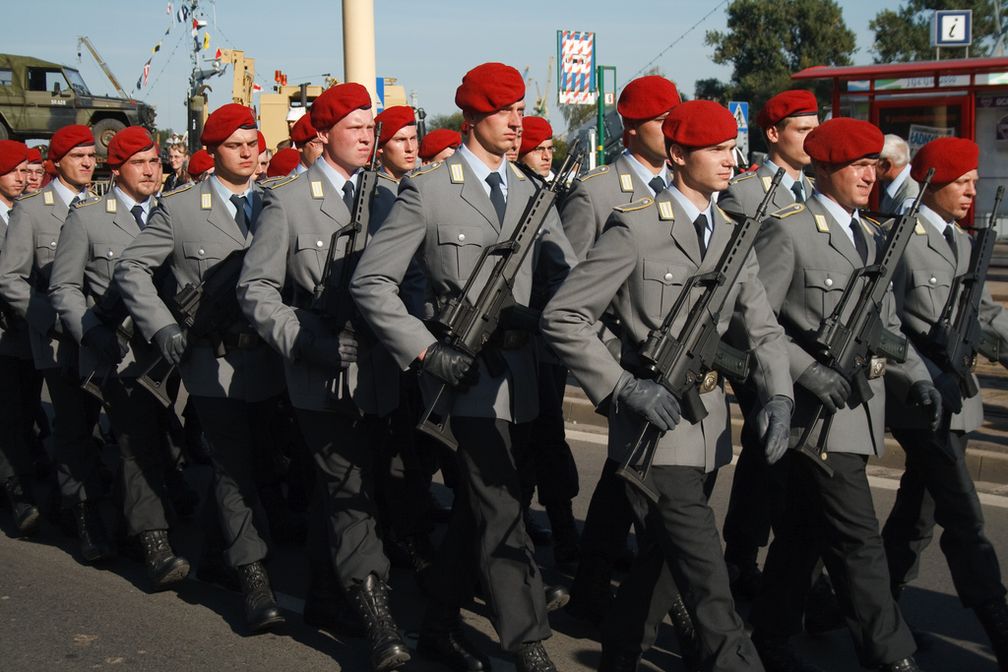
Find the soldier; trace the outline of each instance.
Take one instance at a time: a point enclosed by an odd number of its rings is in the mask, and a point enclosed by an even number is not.
[[[26,172],[27,178],[27,183],[25,189],[25,193],[34,193],[41,189],[43,180],[45,176],[45,169],[43,165],[43,159],[40,150],[36,147],[31,147],[28,151],[28,167]]]
[[[675,167],[672,188],[615,209],[603,233],[544,310],[541,324],[547,341],[576,376],[594,405],[609,412],[609,458],[621,461],[639,433],[644,418],[662,432],[648,484],[660,494],[660,503],[651,503],[635,488],[626,488],[644,538],[638,560],[620,590],[603,638],[602,670],[635,670],[642,651],[623,648],[621,630],[658,600],[652,600],[654,584],[666,562],[687,589],[683,594],[700,636],[703,670],[763,670],[733,606],[713,513],[706,501],[706,474],[731,461],[731,441],[723,386],[713,384],[701,397],[709,415],[698,424],[680,423],[679,402],[663,384],[638,377],[624,369],[652,329],[659,328],[689,276],[715,269],[732,236],[731,223],[710,199],[714,193],[724,189],[731,175],[737,125],[728,110],[711,101],[691,101],[671,109],[661,126],[670,160]],[[728,327],[734,305],[758,363],[753,375],[767,404],[761,417],[768,461],[776,460],[785,452],[792,404],[783,331],[775,321],[756,276],[755,257],[750,257],[729,298],[717,329],[723,334]],[[595,326],[611,303],[621,320],[623,361],[617,361],[596,335]],[[664,617],[667,603],[651,619]]]
[[[630,81],[620,95],[617,107],[625,129],[623,139],[626,150],[612,165],[600,166],[575,180],[560,211],[565,231],[579,259],[583,260],[601,232],[614,207],[657,195],[668,186],[671,174],[666,165],[666,155],[661,125],[669,111],[681,102],[674,83],[660,76],[647,76]],[[607,458],[593,494],[582,531],[580,548],[581,558],[571,589],[571,600],[566,609],[572,616],[599,624],[605,616],[612,596],[610,589],[613,567],[626,547],[626,540],[633,517],[622,483],[615,475],[619,461]],[[614,321],[608,315],[603,320],[608,326],[600,332],[604,340],[617,344]],[[686,623],[682,622],[677,626],[684,635]]]
[[[194,183],[200,183],[207,177],[213,173],[215,165],[215,159],[213,155],[205,149],[200,149],[193,154],[187,165],[187,170]]]
[[[125,249],[113,273],[127,307],[142,335],[154,343],[167,361],[178,366],[208,442],[213,471],[213,487],[220,518],[227,564],[238,572],[245,598],[245,619],[251,631],[258,632],[285,621],[274,600],[262,562],[267,554],[267,520],[258,496],[250,455],[283,386],[279,359],[241,318],[211,338],[190,342],[156,288],[152,273],[162,265],[170,271],[178,287],[199,284],[222,263],[235,264],[234,252],[249,248],[261,206],[260,190],[249,181],[256,168],[258,149],[255,119],[250,108],[229,103],[209,115],[200,140],[213,154],[216,172],[202,183],[164,195],[143,229]]]
[[[523,117],[523,130],[522,141],[518,155],[518,160],[546,180],[553,179],[552,166],[554,152],[553,137],[553,130],[547,119],[540,117]]]
[[[267,178],[271,178],[288,176],[294,171],[300,160],[300,153],[296,149],[288,147],[278,150],[271,160],[267,172]]]
[[[312,124],[310,114],[304,114],[294,125],[291,130],[291,139],[294,145],[299,150],[300,160],[295,169],[297,174],[303,173],[321,156],[323,149],[323,144]]]
[[[918,151],[909,179],[920,180],[931,167],[937,170],[922,199],[917,228],[903,255],[893,282],[897,308],[906,334],[918,348],[942,396],[945,413],[940,428],[932,433],[919,409],[908,408],[897,393],[887,398],[887,423],[906,453],[906,466],[892,511],[882,531],[894,597],[916,576],[921,554],[930,541],[936,520],[943,528],[941,543],[957,591],[964,606],[974,609],[989,636],[1001,670],[1008,668],[1008,607],[1005,602],[1006,591],[994,547],[984,533],[983,513],[965,459],[967,435],[981,426],[983,406],[980,394],[965,396],[954,372],[946,371],[927,354],[940,348],[930,333],[946,305],[957,300],[953,292],[957,280],[969,271],[972,240],[955,222],[965,217],[976,196],[979,147],[971,140],[949,137],[932,141]],[[985,289],[981,302],[980,324],[1003,345],[1008,342],[1008,315]],[[1002,354],[1001,365],[1008,365],[1008,356]]]
[[[50,298],[64,326],[80,347],[80,377],[100,386],[120,454],[124,514],[129,535],[139,535],[152,588],[160,591],[188,576],[189,562],[175,555],[168,541],[164,471],[161,461],[160,404],[135,381],[152,351],[138,332],[128,342],[116,332],[126,308],[101,310],[106,305],[122,306],[115,289],[110,289],[113,268],[122,252],[146,223],[153,205],[153,196],[161,186],[161,166],[158,148],[145,128],[136,126],[120,130],[109,143],[108,161],[116,184],[105,196],[78,203],[71,211],[62,230],[49,281]]]
[[[411,656],[391,615],[388,594],[389,563],[376,530],[375,506],[367,485],[371,481],[372,445],[381,441],[382,417],[392,412],[398,399],[398,369],[385,350],[371,340],[359,340],[352,329],[334,323],[337,316],[310,309],[315,288],[328,279],[322,277],[334,233],[351,222],[359,173],[370,157],[374,131],[370,97],[364,86],[350,82],[327,89],[313,104],[309,113],[323,148],[321,157],[303,174],[274,184],[268,189],[255,240],[247,255],[237,292],[244,311],[263,338],[284,357],[289,393],[301,431],[319,469],[329,555],[332,567],[368,629],[372,669],[376,672],[400,668]],[[285,286],[293,285],[294,304],[284,303],[281,293]],[[337,257],[330,269],[337,279],[346,257]],[[331,389],[351,397],[336,398]],[[330,283],[330,291],[347,291]],[[338,384],[346,378],[346,391]]]
[[[443,161],[453,154],[462,143],[462,136],[456,131],[449,129],[437,129],[426,134],[420,144],[418,153],[424,165],[437,161]]]
[[[489,664],[462,634],[460,608],[469,599],[474,583],[470,549],[477,545],[481,577],[496,630],[505,649],[516,653],[519,672],[552,672],[555,668],[541,642],[550,636],[541,574],[535,563],[532,545],[521,522],[520,488],[511,447],[512,424],[530,421],[536,413],[535,361],[527,332],[506,329],[477,361],[439,342],[420,319],[411,316],[396,292],[415,254],[421,256],[433,294],[441,301],[462,291],[484,247],[509,237],[534,191],[530,180],[503,158],[516,139],[524,107],[525,84],[518,70],[499,63],[485,63],[466,73],[455,99],[471,129],[467,141],[444,163],[435,163],[402,179],[396,204],[363,255],[351,285],[351,293],[365,319],[402,369],[414,366],[425,373],[420,382],[427,403],[441,380],[452,387],[434,411],[451,413],[451,428],[458,443],[460,478],[453,518],[441,549],[435,583],[421,630],[419,651],[428,650],[457,670],[484,670]],[[556,216],[550,213],[546,228],[516,279],[515,300],[527,306],[534,262],[546,265],[545,276],[554,287],[566,273],[569,249]],[[487,356],[506,370],[493,376],[486,365]]]
[[[382,132],[378,142],[378,156],[384,172],[397,181],[415,168],[418,148],[416,119],[413,108],[409,106],[394,106],[385,109],[375,117],[375,123],[382,123]]]
[[[28,440],[33,422],[33,411],[38,402],[37,389],[26,325],[9,310],[5,303],[0,303],[3,324],[0,330],[0,376],[5,381],[0,387],[0,426],[5,428],[0,437],[0,480],[11,506],[17,531],[25,536],[33,534],[38,530],[39,511],[23,479],[32,472],[32,456]],[[10,221],[11,209],[26,187],[29,151],[23,143],[2,139],[0,146],[0,250]]]
[[[919,184],[911,175],[912,167],[910,163],[910,155],[908,143],[899,136],[894,134],[885,134],[882,152],[880,153],[878,170],[880,191],[879,208],[882,213],[899,213],[906,200],[915,198],[919,193]],[[919,170],[916,174],[923,175]]]
[[[816,192],[805,202],[777,211],[762,224],[756,244],[760,275],[771,305],[788,334],[790,370],[795,383],[794,431],[802,431],[820,403],[832,418],[832,429],[824,444],[832,477],[801,454],[790,452],[787,505],[766,559],[761,591],[752,609],[753,637],[768,672],[807,670],[790,649],[787,638],[801,629],[802,609],[815,563],[821,555],[832,578],[862,665],[885,671],[911,672],[919,670],[913,658],[915,643],[889,592],[889,577],[865,469],[868,456],[883,453],[885,399],[882,378],[869,380],[874,397],[852,409],[844,406],[852,387],[837,371],[819,363],[802,345],[834,309],[851,275],[862,266],[875,263],[880,254],[878,229],[859,216],[858,209],[866,205],[875,180],[876,159],[883,143],[882,133],[868,122],[836,117],[807,134],[803,147],[812,160]],[[901,384],[903,395],[911,404],[923,406],[936,425],[942,401],[918,355],[911,349],[904,364],[889,364],[884,375]],[[883,305],[884,322],[892,332],[900,328],[890,301]],[[819,431],[814,431],[808,441],[817,443]]]
[[[271,150],[267,147],[266,141],[261,131],[258,131],[258,141],[259,153],[257,163],[257,170],[253,177],[254,181],[261,181],[266,179],[269,164],[273,154]]]
[[[725,557],[732,580],[733,593],[752,600],[759,591],[760,572],[757,565],[757,551],[768,543],[773,509],[783,505],[776,496],[783,491],[772,478],[785,478],[786,469],[768,470],[758,438],[754,435],[752,422],[758,401],[751,385],[732,384],[746,421],[741,436],[742,448],[734,474],[728,510],[724,522]],[[765,136],[768,150],[767,158],[757,170],[745,173],[732,179],[727,190],[720,195],[718,205],[738,222],[753,214],[764,197],[778,168],[785,168],[785,175],[768,212],[772,212],[804,200],[813,193],[812,182],[802,173],[811,160],[803,148],[804,139],[811,130],[818,126],[818,103],[812,91],[790,90],[778,94],[769,99],[758,115],[757,121]]]
[[[100,459],[91,437],[99,410],[97,401],[81,389],[77,371],[78,349],[64,328],[46,292],[49,285],[49,275],[63,224],[71,206],[90,197],[86,187],[91,181],[95,165],[95,141],[87,126],[73,125],[58,130],[50,140],[49,155],[57,171],[57,178],[39,192],[20,199],[12,212],[0,265],[0,294],[14,313],[28,322],[31,348],[36,368],[42,371],[52,401],[54,415],[53,454],[63,507],[72,511],[80,540],[82,557],[87,563],[109,558],[115,554],[95,505],[103,493],[99,472]]]

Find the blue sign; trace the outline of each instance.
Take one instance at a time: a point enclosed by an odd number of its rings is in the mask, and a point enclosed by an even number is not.
[[[932,47],[964,47],[972,44],[972,10],[940,10],[934,12],[932,31]]]
[[[384,90],[385,82],[385,78],[380,76],[376,78],[376,85],[375,89],[377,100],[376,109],[375,113],[381,113],[384,109],[384,98],[385,94]]]
[[[728,105],[728,109],[735,118],[740,131],[748,131],[748,117],[749,103],[746,101],[731,101]]]

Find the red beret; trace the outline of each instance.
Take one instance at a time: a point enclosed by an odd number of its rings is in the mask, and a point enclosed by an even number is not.
[[[467,72],[456,92],[455,103],[461,110],[479,113],[492,113],[523,99],[525,95],[525,82],[520,72],[511,66],[496,62],[490,62],[479,65]]]
[[[43,161],[42,155],[40,150],[36,147],[29,147],[28,150],[28,163],[42,163]]]
[[[437,129],[426,134],[420,144],[419,150],[418,154],[422,160],[429,160],[448,147],[456,148],[462,144],[462,137],[458,132],[448,129]]]
[[[54,177],[56,176],[58,172],[53,161],[50,159],[46,159],[43,164],[44,169],[47,175]]]
[[[707,100],[692,100],[678,105],[671,110],[662,125],[663,136],[671,142],[687,147],[706,147],[713,146],[737,137],[738,129],[735,117],[723,106],[715,102]]]
[[[617,105],[617,111],[624,119],[637,120],[644,120],[656,118],[681,103],[681,98],[673,82],[661,76],[652,75],[634,79],[625,86],[619,97]]]
[[[23,162],[26,162],[28,158],[28,148],[24,143],[8,140],[0,140],[0,175],[6,174],[12,171]]]
[[[48,157],[54,164],[72,149],[79,146],[95,145],[95,141],[92,132],[86,125],[69,125],[56,131],[50,141]]]
[[[293,171],[300,161],[300,154],[297,149],[288,147],[280,150],[276,153],[270,161],[266,173],[267,177],[275,177],[288,175]]]
[[[787,117],[818,114],[818,102],[815,96],[811,91],[798,89],[785,91],[778,94],[769,99],[757,116],[757,124],[765,130]]]
[[[261,131],[257,131],[258,137],[258,150],[260,154],[266,151],[267,145],[265,137]]]
[[[910,176],[917,181],[923,181],[929,169],[934,167],[935,173],[932,179],[932,184],[946,184],[954,181],[971,170],[978,169],[979,147],[975,142],[967,139],[952,137],[941,137],[929,142],[919,149],[912,161]]]
[[[291,130],[291,139],[297,147],[301,147],[317,137],[317,133],[315,127],[311,124],[311,119],[309,115],[303,115],[294,125]]]
[[[201,149],[192,154],[189,160],[187,170],[192,177],[196,177],[208,170],[214,167],[215,162],[213,157],[206,149]]]
[[[331,87],[322,93],[312,104],[309,111],[311,125],[321,131],[327,131],[352,111],[359,109],[369,109],[372,104],[370,95],[365,87],[355,82],[349,82]]]
[[[375,123],[382,123],[381,135],[378,139],[378,146],[381,147],[397,133],[401,129],[411,124],[415,124],[416,120],[413,108],[410,106],[393,106],[386,109],[375,117]]]
[[[521,145],[519,149],[519,156],[526,154],[534,149],[545,141],[553,137],[553,130],[549,122],[544,118],[535,116],[523,117],[523,131],[521,139]]]
[[[256,127],[256,121],[252,109],[243,105],[235,103],[230,103],[222,106],[209,115],[205,123],[201,136],[201,142],[207,146],[216,146],[228,139],[234,132],[240,128],[252,129]]]
[[[881,131],[871,123],[846,117],[837,117],[823,123],[811,131],[804,140],[804,150],[813,160],[821,163],[840,164],[852,162],[868,156],[879,154],[883,147],[884,137]]]
[[[109,143],[108,152],[108,164],[112,167],[119,167],[135,154],[152,148],[155,144],[146,128],[139,126],[130,126],[116,133]]]

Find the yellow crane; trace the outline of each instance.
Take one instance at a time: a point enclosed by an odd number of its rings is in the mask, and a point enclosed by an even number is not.
[[[119,82],[93,44],[87,36],[78,36],[78,58],[80,61],[80,47],[83,43],[111,83],[119,95],[123,98],[128,99],[133,99],[122,87]]]

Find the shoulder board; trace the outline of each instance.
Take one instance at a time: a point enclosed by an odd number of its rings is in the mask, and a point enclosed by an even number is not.
[[[95,196],[86,199],[82,201],[78,201],[73,207],[75,210],[93,205],[99,202],[103,202],[105,199],[102,197]]]
[[[509,162],[510,167],[512,171],[517,178],[522,181],[526,181],[526,176],[513,162]]]
[[[30,199],[39,195],[42,193],[42,189],[37,191],[19,196],[13,200],[18,201],[24,201]]]
[[[875,227],[880,229],[881,225],[879,220],[865,215],[861,215],[860,218],[861,220],[869,223]]]
[[[637,211],[646,208],[654,203],[653,199],[649,197],[645,197],[636,201],[623,205],[615,207],[614,210],[616,211],[625,213]]]
[[[379,171],[377,174],[379,178],[387,180],[395,184],[398,184],[398,180],[383,171]]]
[[[735,184],[742,181],[756,177],[756,171],[748,171],[735,176],[729,182],[730,185]]]
[[[578,179],[582,182],[597,176],[604,174],[609,171],[610,167],[607,165],[601,165],[579,177]]]
[[[730,225],[735,225],[736,221],[731,217],[722,209],[716,203],[714,207],[715,207],[724,221]]]
[[[784,219],[805,210],[805,206],[803,204],[795,203],[770,214],[770,216],[780,219]]]
[[[274,178],[274,181],[262,185],[264,189],[273,190],[288,185],[300,178],[300,173],[295,175],[291,175]]]
[[[422,166],[414,170],[411,174],[412,177],[416,177],[433,171],[441,167],[445,163],[441,161],[436,161],[426,166]]]
[[[275,177],[270,177],[257,181],[258,186],[262,188],[266,188],[286,176],[273,176]]]
[[[168,192],[162,193],[161,198],[169,197],[178,194],[182,193],[191,189],[195,186],[195,183],[188,183]]]
[[[867,217],[860,217],[862,228],[870,235],[876,235],[879,231],[881,227],[878,221]]]

